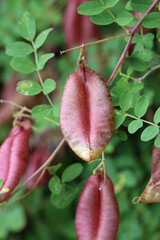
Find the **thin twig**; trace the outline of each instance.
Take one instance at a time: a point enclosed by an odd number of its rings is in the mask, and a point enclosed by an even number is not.
[[[36,176],[47,166],[48,166],[53,159],[59,151],[63,145],[65,141],[64,137],[62,140],[54,151],[44,164],[30,177],[17,189],[9,196],[11,197],[17,193],[19,191],[29,182]]]
[[[4,103],[9,104],[23,110],[24,111],[31,113],[31,110],[24,106],[22,106],[13,102],[13,101],[8,100],[0,99],[0,103]]]
[[[79,46],[75,47],[62,51],[60,51],[60,53],[61,55],[67,52],[82,48],[90,46],[96,44],[103,43],[103,42],[118,38],[128,36],[130,36],[130,34],[128,33],[119,35],[111,37],[110,37],[103,39],[92,42],[91,43],[83,44]]]
[[[149,13],[151,12],[151,11],[160,0],[155,0],[154,2],[149,8],[143,16],[142,19],[140,19],[136,26],[132,29],[130,31],[131,36],[130,37],[121,56],[115,68],[108,81],[107,84],[108,86],[111,83],[119,69],[120,65],[121,65],[123,60],[124,60],[126,54],[129,48],[134,35],[140,26],[144,17]]]
[[[154,71],[160,68],[160,64],[157,65],[149,69],[149,71],[145,73],[142,77],[136,78],[133,77],[128,75],[121,72],[119,73],[120,75],[128,78],[134,81],[141,82],[150,74]]]
[[[22,196],[17,199],[13,200],[9,203],[3,208],[1,209],[0,214],[7,208],[12,204],[20,200],[21,200],[27,196],[33,191],[40,181],[44,174],[46,170],[46,169],[45,167],[42,171],[42,172],[35,184],[33,185],[29,191]]]
[[[155,70],[158,70],[156,69],[160,68],[160,64],[159,64],[151,68],[150,69],[150,70],[141,77],[135,79],[136,81],[141,82],[151,73]]]

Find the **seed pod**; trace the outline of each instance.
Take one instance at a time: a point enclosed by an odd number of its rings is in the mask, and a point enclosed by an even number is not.
[[[30,134],[31,134],[31,122],[27,119],[25,119],[21,121],[21,126],[14,126],[11,131],[8,137],[4,142],[0,148],[0,179],[3,179],[3,183],[0,189],[7,188],[9,189],[9,192],[0,195],[0,202],[7,200],[10,196],[10,195],[17,185],[18,184],[21,177],[24,173],[26,168],[26,164],[28,159],[29,153],[29,146],[28,146]]]
[[[78,204],[76,212],[75,224],[78,240],[116,240],[118,230],[119,220],[119,209],[116,197],[114,193],[113,185],[109,177],[106,174],[106,180],[104,184],[104,172],[103,172],[97,176],[90,176],[85,185],[81,194]]]
[[[40,168],[45,162],[49,157],[50,155],[49,151],[44,147],[38,147],[38,148],[34,150],[29,159],[28,165],[25,173],[24,178],[26,180],[34,174],[34,172]],[[49,178],[49,176],[48,169],[44,174],[39,183],[38,182],[38,186],[44,185],[47,181]],[[35,184],[38,179],[40,175],[39,173],[38,175],[31,180],[27,185],[27,189],[28,187],[29,189]]]
[[[141,195],[136,203],[151,203],[160,202],[160,148],[159,148],[154,145],[153,148],[152,152],[151,165],[151,176],[149,181],[145,189]]]
[[[61,103],[60,114],[60,124],[63,135],[66,140],[73,151],[81,158],[86,161],[90,161],[94,160],[99,157],[104,150],[111,138],[113,133],[114,117],[114,113],[112,100],[110,96],[109,90],[105,82],[99,74],[89,68],[85,66],[80,66],[76,71],[69,75],[64,90]]]
[[[98,32],[97,26],[90,21],[89,16],[87,16],[81,15],[77,13],[77,7],[87,1],[85,0],[69,0],[66,7],[64,15],[64,25],[63,23],[64,29],[64,35],[66,43],[68,47],[72,47],[73,45],[78,44],[86,43],[92,38],[100,38],[100,34]]]

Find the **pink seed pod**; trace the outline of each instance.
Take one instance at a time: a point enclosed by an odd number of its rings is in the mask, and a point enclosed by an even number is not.
[[[153,148],[152,152],[151,165],[151,176],[149,181],[144,191],[141,195],[136,203],[151,203],[160,202],[160,148],[159,148],[154,145]]]
[[[106,174],[105,184],[104,181],[104,171],[97,176],[91,175],[85,184],[79,200],[76,212],[75,224],[78,240],[116,240],[118,230],[119,220],[119,208],[116,197],[114,193],[113,185],[111,180]]]
[[[0,194],[0,202],[2,202],[8,199],[15,188],[19,182],[20,178],[24,174],[29,154],[29,146],[28,146],[30,134],[31,134],[31,122],[27,119],[23,119],[20,124],[20,126],[14,126],[11,131],[8,137],[1,146],[0,149],[0,179],[3,179],[3,183],[0,189],[1,190],[4,188],[8,188],[9,192],[2,194]]]
[[[89,16],[87,16],[81,15],[77,13],[77,7],[87,1],[85,0],[69,0],[66,7],[64,15],[64,25],[63,23],[64,29],[64,35],[66,43],[68,47],[72,47],[73,45],[78,44],[86,43],[92,38],[96,38],[96,39],[100,37],[100,35],[98,32],[97,26],[90,21]]]
[[[101,76],[97,73],[89,68],[85,66],[80,66],[76,71],[69,75],[64,90],[61,103],[60,114],[60,124],[63,135],[66,140],[73,151],[81,158],[86,161],[92,161],[99,157],[112,137],[113,132],[114,120],[114,114],[113,105],[109,90],[105,82]]]
[[[36,171],[37,170],[42,166],[49,157],[50,155],[49,151],[44,147],[38,147],[38,148],[34,150],[29,159],[29,160],[26,171],[24,176],[24,180],[26,180],[33,175]],[[44,185],[48,180],[49,179],[49,175],[48,171],[46,171],[38,184],[38,186]],[[40,176],[40,174],[37,175],[37,176],[33,178],[29,183],[28,181],[27,187],[28,189],[32,188],[32,187],[36,182]]]

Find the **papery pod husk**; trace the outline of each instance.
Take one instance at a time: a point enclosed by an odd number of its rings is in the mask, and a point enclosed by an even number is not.
[[[160,148],[159,148],[154,145],[153,148],[152,152],[151,165],[151,176],[149,181],[145,189],[141,195],[138,199],[136,203],[153,203],[160,202]]]
[[[46,147],[37,147],[30,155],[26,171],[24,177],[24,181],[25,181],[33,175],[45,162],[49,158],[50,154],[50,153]],[[40,181],[39,180],[38,186],[41,186],[45,184],[48,180],[50,175],[49,174],[48,170],[46,170],[43,176]],[[31,189],[40,177],[41,173],[40,173],[29,182],[28,181],[27,185],[26,185],[28,189]]]
[[[116,240],[118,230],[119,222],[119,208],[111,179],[106,175],[104,181],[104,172],[101,172],[98,176],[91,175],[85,184],[79,200],[76,212],[75,224],[78,240]]]
[[[3,183],[0,189],[0,191],[4,188],[8,188],[9,192],[1,194],[0,195],[0,202],[2,202],[8,199],[15,188],[18,184],[22,175],[23,175],[26,169],[28,159],[29,155],[29,140],[32,129],[31,126],[31,122],[27,119],[23,119],[20,123],[19,125],[14,126],[10,132],[9,136],[7,138],[3,143],[0,148],[0,179],[3,179]]]
[[[99,157],[112,137],[113,132],[114,120],[114,112],[113,105],[109,90],[105,82],[101,76],[97,73],[86,66],[82,65],[76,71],[69,75],[64,90],[61,102],[60,113],[60,126],[64,137],[73,151],[81,158],[86,161],[92,161]]]
[[[66,7],[64,14],[64,24],[63,22],[64,30],[64,35],[65,41],[68,47],[72,47],[76,44],[79,44],[86,43],[91,39],[93,38],[96,39],[101,37],[98,31],[98,30],[97,26],[90,21],[90,17],[88,16],[78,14],[77,9],[77,7],[87,1],[85,0],[69,0]]]

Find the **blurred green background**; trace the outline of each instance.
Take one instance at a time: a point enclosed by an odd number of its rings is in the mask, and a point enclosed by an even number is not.
[[[133,198],[141,194],[150,178],[150,163],[153,141],[144,143],[140,141],[140,131],[133,135],[129,135],[126,128],[121,127],[128,135],[127,141],[123,142],[115,135],[106,149],[106,166],[107,172],[115,185],[115,189],[119,204],[120,210],[120,222],[117,240],[160,240],[160,230],[159,221],[160,217],[159,208],[159,203],[155,204],[140,204],[136,205],[132,204]],[[2,96],[5,84],[10,80],[13,73],[9,65],[10,58],[5,53],[5,47],[9,42],[21,40],[17,28],[17,20],[23,11],[28,10],[36,20],[37,28],[37,33],[50,27],[54,28],[41,51],[44,52],[55,52],[56,56],[53,61],[50,61],[44,74],[49,75],[57,82],[57,91],[54,93],[53,100],[59,102],[61,97],[64,84],[69,74],[76,69],[76,63],[79,53],[77,50],[60,56],[60,50],[67,49],[66,44],[64,39],[63,22],[64,13],[67,2],[66,0],[1,0],[0,5],[0,83]],[[74,225],[74,217],[79,194],[69,206],[63,209],[57,209],[51,204],[50,197],[50,192],[47,185],[38,188],[23,200],[12,205],[0,215],[0,240],[18,240],[22,239],[27,240],[77,240]],[[126,43],[123,38],[121,38],[101,44],[92,46],[87,49],[87,65],[97,71],[107,80],[114,68]],[[84,165],[84,169],[81,175],[77,180],[73,182],[73,186],[83,185],[84,181],[89,177],[97,163],[93,163],[89,165],[76,157],[65,144],[61,153],[55,159],[56,163],[62,162],[63,166],[58,173],[60,177],[63,170],[68,165],[76,162],[80,162]],[[158,71],[146,78],[142,92],[150,98],[150,106],[146,115],[146,118],[151,121],[155,110],[159,107],[160,103],[159,93],[160,89],[160,81]],[[124,33],[120,28],[113,24],[110,26],[99,27],[99,32],[103,38]],[[12,119],[8,119],[8,121],[0,125],[0,142],[2,143],[5,138],[8,134],[11,126]],[[54,148],[61,137],[60,131],[58,129],[50,136],[51,142],[51,148]],[[119,5],[114,9],[115,13],[123,9],[127,1],[120,1]],[[155,41],[153,46],[158,56],[160,48]],[[24,75],[18,74],[17,80],[24,79]],[[34,103],[44,101],[43,96]],[[141,71],[137,76],[144,75]],[[125,65],[124,70],[128,67]],[[121,78],[117,75],[117,79]]]

